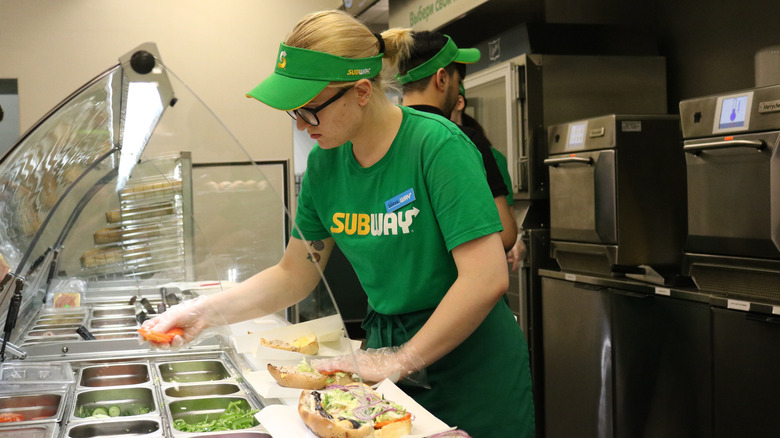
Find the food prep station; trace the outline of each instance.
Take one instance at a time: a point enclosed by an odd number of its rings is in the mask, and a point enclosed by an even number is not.
[[[228,354],[220,352],[192,355],[175,355],[123,361],[95,361],[47,364],[2,364],[3,383],[18,388],[14,393],[0,396],[0,413],[11,412],[20,414],[25,418],[22,422],[6,423],[0,428],[2,436],[67,437],[77,438],[107,436],[143,436],[148,438],[179,436],[224,436],[227,432],[202,434],[178,431],[173,424],[180,419],[191,424],[213,419],[222,413],[231,403],[245,411],[252,411],[263,407],[264,403],[245,382],[238,367]],[[268,437],[257,420],[251,417],[250,427],[241,430],[240,436],[261,438]],[[38,377],[42,374],[56,375],[61,381],[26,379],[28,373]],[[118,408],[115,416],[106,415],[94,417],[88,415],[101,408],[106,410]]]
[[[286,195],[286,173],[276,180],[251,158],[200,100],[163,65],[155,44],[147,43],[119,58],[119,63],[74,92],[42,119],[0,160],[0,253],[11,268],[0,283],[0,436],[12,438],[172,437],[270,438],[253,412],[280,401],[261,397],[244,376],[254,365],[234,348],[228,333],[218,331],[176,351],[156,348],[138,336],[143,321],[177,304],[218,292],[277,262],[289,236]],[[191,424],[214,420],[229,408],[245,413],[240,431],[187,432],[177,429],[176,422]],[[286,325],[295,312],[271,315],[269,328]],[[239,205],[244,216],[230,209]]]

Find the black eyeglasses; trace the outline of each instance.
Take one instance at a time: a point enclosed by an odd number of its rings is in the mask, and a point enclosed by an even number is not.
[[[308,108],[302,107],[297,109],[285,111],[295,120],[299,117],[308,124],[314,126],[318,126],[320,122],[316,114],[320,111],[340,98],[352,88],[348,87],[339,91],[339,92],[322,104],[315,108]]]

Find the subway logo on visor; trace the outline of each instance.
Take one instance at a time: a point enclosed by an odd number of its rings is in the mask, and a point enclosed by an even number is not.
[[[371,68],[365,68],[363,69],[352,69],[348,70],[347,75],[350,76],[354,76],[370,74],[371,70]]]

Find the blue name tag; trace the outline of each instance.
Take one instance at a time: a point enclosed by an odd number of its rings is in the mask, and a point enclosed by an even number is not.
[[[398,195],[386,201],[385,200],[386,211],[389,213],[394,211],[404,206],[409,204],[415,200],[414,193],[412,187]]]

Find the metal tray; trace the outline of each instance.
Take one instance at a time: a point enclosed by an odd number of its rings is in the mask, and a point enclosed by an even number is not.
[[[90,329],[115,328],[124,327],[122,328],[133,327],[140,327],[140,326],[135,316],[123,316],[125,317],[102,318],[92,318],[89,324]]]
[[[196,360],[190,361],[169,362],[158,364],[158,368],[161,380],[167,383],[187,383],[225,380],[231,378],[231,373],[226,367],[222,361],[216,360]]]
[[[134,317],[136,313],[136,309],[135,306],[126,305],[120,306],[113,306],[107,305],[105,306],[97,306],[91,309],[91,314],[93,318],[106,318],[115,317],[130,316]]]
[[[195,432],[185,432],[177,430],[174,425],[177,420],[182,420],[187,423],[196,423],[213,419],[222,414],[230,403],[235,402],[239,402],[239,406],[245,410],[256,409],[246,397],[205,397],[203,398],[196,398],[173,401],[167,404],[168,415],[171,420],[171,426],[174,434],[184,434],[191,436]],[[248,430],[261,426],[255,417],[253,419],[252,427],[242,430]],[[196,433],[203,434],[201,431]]]
[[[21,394],[0,396],[0,413],[12,413],[21,414],[23,418],[22,422],[4,423],[0,423],[0,435],[5,437],[5,427],[14,426],[21,426],[26,423],[37,423],[57,421],[64,409],[65,392],[47,392],[47,393],[27,394]]]
[[[110,364],[90,366],[80,369],[78,383],[80,387],[102,387],[117,386],[136,385],[150,382],[150,370],[148,364],[142,363],[121,363],[117,364]]]
[[[201,397],[214,396],[237,395],[243,395],[244,391],[236,383],[207,383],[205,384],[191,384],[170,386],[164,389],[164,396],[168,398],[182,398]]]
[[[66,438],[120,437],[139,436],[137,437],[151,438],[164,436],[164,428],[160,420],[156,418],[130,419],[125,416],[120,419],[114,419],[103,421],[90,421],[71,424],[68,428],[65,434]]]
[[[22,425],[19,423],[12,423],[7,426],[0,429],[3,438],[54,438],[59,436],[59,424],[51,422],[53,423],[39,424]]]
[[[104,407],[107,411],[110,406],[118,406],[121,410],[120,417],[124,418],[145,416],[152,415],[159,416],[159,410],[155,395],[155,389],[152,385],[113,387],[103,389],[80,390],[76,392],[70,418],[70,422],[94,421],[98,419],[84,418],[77,415],[82,407],[90,411],[99,407]],[[143,413],[138,413],[141,408],[146,408],[150,411]]]

